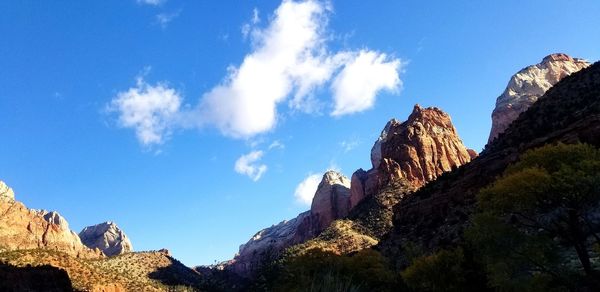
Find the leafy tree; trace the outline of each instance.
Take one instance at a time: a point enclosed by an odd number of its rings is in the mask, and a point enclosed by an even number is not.
[[[402,277],[409,288],[418,291],[463,291],[466,284],[465,274],[463,268],[463,264],[465,260],[464,254],[462,249],[458,248],[453,250],[442,250],[434,254],[415,258],[410,266],[401,272]]]
[[[312,249],[301,255],[297,255],[284,259],[280,276],[273,285],[275,291],[398,291],[398,277],[390,267],[386,259],[379,252],[369,249],[364,250],[352,255],[339,255],[318,249]]]
[[[517,163],[507,168],[503,176],[491,185],[481,191],[478,196],[479,212],[473,219],[473,225],[465,234],[480,251],[487,266],[491,283],[498,286],[509,285],[516,289],[527,287],[561,284],[572,287],[577,280],[576,273],[582,271],[586,278],[587,285],[597,285],[598,272],[593,267],[590,260],[590,239],[600,244],[600,238],[597,233],[600,229],[599,220],[595,215],[600,211],[600,151],[592,146],[583,144],[568,145],[560,144],[546,146],[526,152]],[[570,254],[574,254],[575,268],[569,258]]]

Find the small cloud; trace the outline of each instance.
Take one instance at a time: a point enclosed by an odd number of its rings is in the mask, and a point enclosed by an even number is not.
[[[360,143],[360,141],[356,138],[349,140],[345,140],[340,143],[340,145],[345,153],[346,153],[352,150],[357,147]]]
[[[253,10],[252,24],[256,25],[257,24],[260,22],[259,11],[256,7]]]
[[[377,93],[382,90],[396,91],[401,84],[399,76],[399,71],[401,64],[399,59],[390,59],[386,54],[373,51],[362,50],[351,61],[345,64],[343,70],[334,78],[331,88],[333,92],[334,106],[334,111],[330,114],[333,116],[339,116],[359,112],[371,108],[374,104]]]
[[[118,122],[121,127],[134,129],[139,142],[145,146],[163,143],[165,139],[170,133],[174,122],[177,118],[180,108],[182,99],[179,93],[173,88],[169,88],[167,84],[159,82],[153,85],[146,83],[142,76],[138,76],[136,82],[136,86],[130,88],[126,91],[120,92],[114,97],[107,107],[109,112],[116,112],[118,115]]]
[[[166,29],[166,28],[169,24],[172,21],[179,16],[179,15],[181,11],[176,11],[178,12],[168,13],[161,13],[156,15],[156,19],[157,23],[161,26],[162,29]]]
[[[285,145],[278,140],[275,140],[269,145],[268,150],[275,149],[284,149],[285,147]]]
[[[245,155],[242,155],[235,163],[234,169],[237,173],[249,176],[253,181],[258,181],[267,170],[267,166],[264,164],[260,164],[259,162],[263,155],[263,151],[253,151]]]
[[[167,1],[165,0],[137,0],[136,2],[139,4],[141,4],[155,6],[161,5],[163,3]]]
[[[294,196],[299,203],[310,206],[316,191],[321,180],[321,175],[315,174],[309,174],[303,181],[299,183],[294,192]]]

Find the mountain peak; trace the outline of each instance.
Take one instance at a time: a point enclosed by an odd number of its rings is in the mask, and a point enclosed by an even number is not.
[[[0,198],[4,197],[9,199],[14,200],[14,194],[13,190],[2,181],[0,179]]]
[[[92,249],[97,248],[104,252],[107,256],[111,256],[125,253],[133,251],[132,245],[129,239],[123,231],[112,221],[107,221],[96,225],[86,227],[79,233],[82,243]]]
[[[492,142],[499,135],[505,131],[508,127],[520,114],[526,110],[534,103],[549,89],[565,77],[591,65],[585,60],[571,57],[563,53],[555,53],[547,56],[539,63],[522,69],[511,77],[505,91],[496,99],[496,106],[492,114],[492,128],[488,139],[488,143]]]

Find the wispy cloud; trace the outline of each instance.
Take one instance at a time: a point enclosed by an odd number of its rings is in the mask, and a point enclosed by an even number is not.
[[[284,149],[285,147],[285,145],[281,142],[278,140],[276,140],[272,142],[268,147],[269,150],[274,149]]]
[[[267,170],[267,166],[265,164],[261,164],[260,160],[264,154],[263,151],[253,151],[249,153],[241,156],[235,163],[234,169],[237,173],[245,175],[249,177],[254,181],[258,181]]]
[[[142,4],[156,6],[160,5],[165,2],[167,1],[165,0],[137,0],[138,5],[139,4]]]
[[[353,138],[349,140],[345,140],[339,143],[342,149],[344,152],[348,152],[352,150],[357,147],[360,143],[361,142],[357,139],[359,138]]]
[[[180,15],[181,10],[178,10],[178,11],[170,13],[160,13],[156,15],[156,22],[160,25],[162,29],[166,29],[169,24],[176,18]]]

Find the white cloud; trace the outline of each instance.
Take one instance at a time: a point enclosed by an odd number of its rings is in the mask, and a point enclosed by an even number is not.
[[[126,91],[120,92],[114,97],[108,107],[109,111],[119,113],[118,122],[121,127],[130,128],[135,130],[137,138],[143,145],[148,146],[154,144],[161,144],[169,134],[174,122],[177,118],[180,108],[182,99],[179,93],[174,89],[170,88],[164,83],[159,83],[152,85],[145,82],[142,77],[137,77],[136,86]]]
[[[157,23],[161,26],[162,29],[166,29],[169,23],[179,16],[180,12],[181,11],[175,11],[177,12],[169,13],[160,13],[156,15],[156,19]]]
[[[276,140],[272,142],[268,147],[269,150],[274,149],[284,149],[285,147],[285,145],[281,142],[278,140]]]
[[[241,65],[233,69],[223,82],[204,95],[200,107],[201,118],[219,128],[223,134],[233,137],[245,138],[271,130],[278,120],[276,106],[293,93],[296,100],[304,98],[312,89],[328,80],[334,69],[333,58],[326,54],[324,44],[325,39],[323,34],[326,10],[321,4],[315,1],[294,2],[290,1],[283,1],[270,24],[263,30],[255,29],[252,34],[254,50],[245,57]]]
[[[162,133],[173,127],[191,128],[216,127],[224,136],[247,139],[271,131],[285,115],[281,104],[286,105],[288,112],[319,113],[325,108],[333,116],[340,116],[367,110],[373,106],[378,92],[382,90],[396,90],[402,85],[399,76],[400,60],[379,52],[367,50],[355,51],[332,51],[327,45],[333,38],[327,28],[331,7],[328,1],[307,0],[301,1],[283,0],[272,16],[268,17],[263,28],[258,9],[253,10],[252,17],[243,29],[250,39],[251,49],[239,65],[229,67],[226,75],[221,82],[203,94],[198,104],[177,113],[169,112],[169,116],[176,115],[177,124],[158,123],[159,127],[139,122],[134,123],[135,127],[153,135],[144,135],[143,144],[163,142]],[[332,91],[333,100],[322,98],[327,94],[317,95],[319,89],[328,89]],[[166,25],[176,16],[162,15],[157,21]],[[143,0],[159,4],[161,0]],[[131,123],[126,123],[126,127],[134,127]]]
[[[237,173],[249,176],[253,181],[258,181],[267,170],[267,166],[264,164],[260,164],[259,162],[263,155],[263,151],[253,151],[245,155],[242,155],[235,163],[234,169]]]
[[[345,140],[340,143],[341,148],[345,151],[343,152],[348,152],[352,150],[357,147],[360,143],[360,141],[356,138],[354,138],[350,140]]]
[[[140,4],[144,4],[148,5],[157,6],[165,2],[167,0],[137,0],[137,3]]]
[[[303,204],[307,205],[311,205],[314,195],[316,191],[321,180],[321,175],[316,174],[312,174],[307,176],[303,181],[299,183],[295,190],[294,195],[297,201]]]
[[[392,91],[397,90],[401,83],[398,72],[402,63],[397,59],[390,59],[385,54],[372,51],[361,50],[353,60],[345,65],[341,72],[336,76],[332,84],[331,88],[333,92],[334,104],[334,111],[330,114],[337,116],[363,111],[372,107],[375,101],[375,96],[379,91],[384,89]]]

